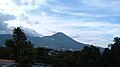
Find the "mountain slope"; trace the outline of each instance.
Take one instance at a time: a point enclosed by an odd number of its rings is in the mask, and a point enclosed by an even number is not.
[[[12,38],[12,35],[10,34],[0,34],[0,46],[4,46],[4,42],[7,38],[8,39]]]
[[[41,38],[41,44],[47,47],[56,49],[60,49],[67,50],[65,49],[70,50],[80,50],[85,46],[87,45],[85,44],[83,44],[76,41],[64,34],[59,32],[59,33],[54,34],[51,36],[46,36]],[[49,45],[49,46],[48,47],[48,45]]]
[[[81,50],[85,45],[86,47],[86,44],[80,43],[74,40],[63,33],[57,32],[59,33],[54,34],[51,36],[37,37],[28,37],[28,41],[29,40],[33,43],[35,47],[44,47],[56,49],[67,50]],[[12,37],[12,35],[8,34],[0,34],[0,45],[3,46],[5,38],[6,39],[8,39]]]

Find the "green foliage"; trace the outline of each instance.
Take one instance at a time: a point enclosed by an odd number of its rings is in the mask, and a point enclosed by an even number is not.
[[[101,55],[99,49],[95,47],[92,45],[89,47],[88,46],[84,47],[84,48],[81,52],[81,57],[79,63],[80,63],[80,67],[101,67]]]
[[[23,48],[20,52],[20,56],[18,58],[19,61],[17,62],[18,64],[17,63],[18,67],[32,67],[32,66],[34,63],[34,54],[32,49],[28,48],[24,49]]]
[[[112,44],[111,49],[114,60],[115,65],[114,63],[114,65],[118,67],[120,67],[120,38],[119,37],[115,37],[114,40],[114,44]]]
[[[16,62],[17,67],[32,67],[32,66],[34,62],[34,58],[33,45],[30,41],[27,41],[27,39],[23,31],[23,30],[20,29],[20,27],[18,27],[14,29],[13,32],[13,38],[9,39],[8,38],[5,42],[5,46],[8,51],[9,51],[10,55],[10,59],[14,59]]]
[[[9,59],[9,53],[6,49],[5,47],[0,47],[0,59]]]
[[[75,53],[70,51],[57,51],[56,50],[55,55],[52,56],[52,60],[51,61],[54,66],[55,67],[78,67],[78,65],[77,61],[74,57]],[[56,54],[56,52],[57,52],[57,53]]]
[[[36,62],[39,63],[50,63],[51,61],[50,60],[50,56],[48,55],[51,50],[52,49],[43,48],[37,47],[39,48],[35,48],[34,50],[36,54]]]
[[[114,64],[114,60],[111,50],[109,48],[105,48],[104,52],[103,53],[103,66],[106,67],[110,67]]]
[[[5,42],[5,46],[10,55],[9,54],[10,59],[15,59],[16,53],[16,49],[14,44],[13,46],[14,43],[12,39],[6,39]]]

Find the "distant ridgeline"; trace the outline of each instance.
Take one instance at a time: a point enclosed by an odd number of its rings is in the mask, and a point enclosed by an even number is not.
[[[55,34],[54,34],[51,36],[37,37],[31,37],[29,36],[27,37],[29,41],[30,40],[34,45],[34,47],[43,47],[55,49],[62,50],[82,50],[84,46],[90,46],[88,44],[84,44],[76,41],[64,34],[64,33],[59,32]],[[0,46],[4,46],[4,43],[5,39],[13,38],[12,37],[12,35],[10,34],[0,34]],[[100,48],[103,50],[101,47]]]

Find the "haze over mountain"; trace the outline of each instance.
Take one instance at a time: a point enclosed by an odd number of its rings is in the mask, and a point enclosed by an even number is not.
[[[87,44],[80,43],[74,40],[63,33],[59,32],[55,34],[54,34],[51,36],[38,37],[34,37],[28,36],[28,40],[30,40],[34,45],[34,47],[45,47],[54,49],[67,50],[80,50],[85,46],[87,46]],[[3,46],[4,44],[5,39],[13,38],[12,37],[12,35],[10,34],[0,34],[0,45]]]
[[[118,0],[0,0],[0,34],[9,34],[11,33],[13,28],[16,27],[23,27],[28,34],[30,35],[35,34],[35,36],[38,36],[38,34],[42,34],[43,36],[47,36],[52,34],[55,32],[62,32],[68,35],[73,39],[79,42],[87,43],[90,44],[94,44],[95,46],[108,47],[108,44],[112,43],[114,37],[120,37],[120,31],[119,33],[120,25],[120,18],[119,20],[120,14],[120,1]],[[29,31],[30,29],[31,31],[31,32]]]

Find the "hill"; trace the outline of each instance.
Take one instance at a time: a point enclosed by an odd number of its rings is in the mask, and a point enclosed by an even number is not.
[[[34,45],[34,47],[45,47],[54,49],[65,50],[80,50],[85,46],[87,46],[87,44],[80,43],[74,40],[63,33],[59,32],[55,34],[54,34],[51,36],[37,37],[32,37],[28,36],[28,40],[30,40]],[[12,35],[10,34],[0,34],[0,46],[4,46],[4,43],[5,39],[8,39],[12,37]]]

